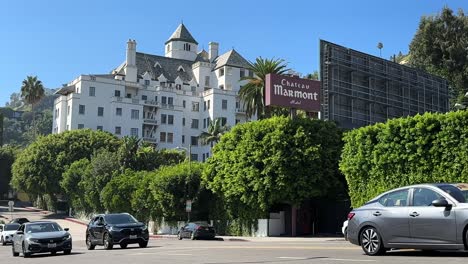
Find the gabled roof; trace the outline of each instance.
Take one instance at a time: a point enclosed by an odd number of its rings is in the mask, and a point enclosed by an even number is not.
[[[198,53],[196,58],[195,61],[196,62],[210,62],[208,58],[209,55],[204,49]]]
[[[178,27],[171,36],[165,43],[166,44],[172,41],[184,41],[196,44],[198,45],[198,42],[193,38],[191,34],[185,26],[184,24],[180,24]]]
[[[194,77],[192,67],[193,62],[186,60],[171,58],[160,56],[137,52],[136,53],[136,64],[138,71],[137,70],[138,78],[147,72],[150,74],[153,79],[157,79],[162,74],[170,82],[174,82],[178,76],[184,82],[188,82]],[[181,65],[185,71],[177,71]],[[154,67],[157,61],[161,67]]]
[[[236,51],[233,49],[216,58],[215,61],[216,64],[214,69],[221,68],[219,67],[226,66],[231,66],[241,68],[250,68],[251,64]]]

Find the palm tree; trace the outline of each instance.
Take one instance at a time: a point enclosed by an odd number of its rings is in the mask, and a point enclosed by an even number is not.
[[[381,42],[379,42],[377,46],[378,50],[379,48],[380,53],[380,57],[382,57],[381,51],[383,47],[383,43]]]
[[[265,100],[264,96],[265,92],[265,76],[270,73],[278,74],[282,74],[286,73],[290,69],[286,69],[287,65],[283,59],[264,59],[260,57],[256,59],[255,63],[251,63],[252,66],[248,69],[255,74],[252,76],[248,76],[241,79],[246,80],[249,82],[241,88],[239,92],[239,97],[244,103],[244,108],[248,117],[250,117],[257,114],[258,120],[269,116],[267,112],[266,114],[265,107]]]
[[[217,143],[220,140],[221,136],[229,130],[229,127],[225,125],[221,125],[221,118],[216,118],[214,121],[209,124],[207,132],[202,132],[199,137],[201,141],[202,145],[203,144]]]
[[[27,76],[27,78],[22,82],[21,91],[21,96],[25,102],[31,105],[31,111],[33,115],[33,124],[35,131],[36,135],[34,106],[44,97],[44,88],[42,82],[38,80],[37,76]]]

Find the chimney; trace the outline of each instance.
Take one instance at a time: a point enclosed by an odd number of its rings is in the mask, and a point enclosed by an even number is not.
[[[211,63],[218,55],[219,47],[219,43],[215,42],[209,42],[209,59]]]
[[[136,64],[136,41],[134,40],[129,39],[127,43],[126,58],[126,60],[127,66],[135,66]]]

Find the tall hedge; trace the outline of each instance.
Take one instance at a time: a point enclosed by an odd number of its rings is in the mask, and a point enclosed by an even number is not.
[[[357,207],[383,192],[394,188],[412,184],[425,183],[452,182],[468,182],[468,111],[459,111],[445,114],[438,114],[428,113],[411,117],[389,120],[386,124],[381,123],[353,130],[345,134],[344,139],[345,143],[340,164],[340,169],[347,179],[352,206]]]

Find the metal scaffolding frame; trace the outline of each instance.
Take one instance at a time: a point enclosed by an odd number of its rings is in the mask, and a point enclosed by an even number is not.
[[[380,122],[384,122],[389,119],[420,114],[427,112],[447,112],[449,108],[448,82],[444,79],[430,74],[423,71],[357,51],[320,39],[320,71],[322,84],[321,95],[321,115],[323,120],[334,120],[343,128],[355,128]]]

